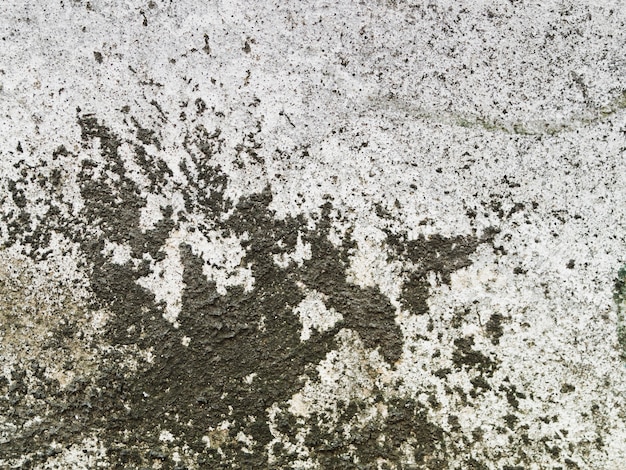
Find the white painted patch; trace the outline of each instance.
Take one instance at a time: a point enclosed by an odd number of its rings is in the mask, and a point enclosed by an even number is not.
[[[181,309],[182,291],[184,286],[183,281],[183,268],[178,245],[179,239],[174,235],[167,240],[163,250],[166,256],[163,260],[153,264],[153,270],[151,274],[135,281],[140,285],[154,293],[156,302],[165,302],[165,309],[162,316],[176,327],[178,326],[177,319]]]
[[[321,332],[329,330],[339,321],[343,319],[343,316],[332,308],[328,309],[324,304],[324,297],[321,293],[315,292],[309,292],[305,298],[294,309],[294,313],[298,315],[302,324],[302,329],[300,339],[304,341],[308,340],[311,336],[312,329],[316,329]]]
[[[251,385],[255,377],[257,377],[258,374],[256,373],[252,373],[244,377],[244,381],[245,383]]]
[[[265,315],[261,315],[259,319],[258,326],[259,327],[257,327],[259,331],[264,332],[266,331],[266,321],[267,319]]]
[[[183,277],[184,268],[180,255],[180,244],[187,244],[191,246],[193,252],[204,260],[203,271],[208,280],[215,282],[217,292],[221,295],[226,295],[228,287],[242,285],[246,291],[252,291],[254,280],[250,269],[241,266],[242,260],[245,253],[241,246],[238,238],[234,236],[224,237],[218,232],[210,232],[208,238],[197,229],[190,227],[184,227],[172,232],[162,249],[166,255],[165,259],[153,264],[153,270],[151,274],[138,280],[137,283],[153,293],[157,302],[165,302],[164,318],[177,327],[177,319],[181,309],[182,293],[184,288]]]
[[[91,327],[97,332],[101,331],[105,325],[109,316],[109,313],[103,310],[96,310],[91,313]]]
[[[102,254],[105,256],[110,257],[111,261],[116,264],[121,265],[125,264],[131,260],[131,250],[130,246],[116,243],[105,239],[104,249],[103,247]]]
[[[398,309],[400,308],[399,298],[402,290],[402,263],[398,261],[389,261],[389,254],[385,245],[386,235],[383,231],[371,225],[358,224],[352,234],[352,238],[357,242],[357,248],[350,258],[350,265],[347,271],[347,281],[363,288],[370,287],[378,287],[383,294],[387,296],[392,304]]]
[[[293,395],[289,402],[289,412],[296,416],[309,416],[310,412],[310,404],[300,392]]]
[[[290,253],[286,253],[274,254],[273,257],[275,264],[284,269],[288,267],[290,263],[294,263],[301,267],[305,260],[310,260],[312,255],[310,243],[303,243],[302,240],[301,234],[298,234],[297,242],[294,251]]]
[[[150,193],[147,193],[146,200],[146,205],[140,210],[140,228],[144,231],[153,229],[159,221],[163,219],[163,214],[160,208],[168,206],[168,201],[163,196]]]
[[[236,436],[237,441],[245,445],[242,447],[242,451],[249,454],[253,452],[249,449],[256,443],[252,436],[248,435],[241,431]]]
[[[160,432],[159,439],[159,440],[163,442],[172,442],[174,441],[174,437],[172,433],[170,431],[164,430]]]
[[[217,291],[221,295],[226,295],[227,288],[240,285],[248,292],[252,290],[254,283],[251,268],[241,265],[246,252],[241,246],[240,239],[233,235],[224,237],[220,232],[212,231],[205,236],[201,231],[194,227],[189,226],[180,230],[178,236],[179,242],[189,244],[192,248],[193,253],[201,257],[204,261],[203,272],[208,280],[215,282]]]

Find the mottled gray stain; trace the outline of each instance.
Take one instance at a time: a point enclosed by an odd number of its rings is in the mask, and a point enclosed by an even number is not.
[[[614,292],[614,299],[617,305],[618,313],[618,326],[617,324],[618,342],[620,348],[620,352],[623,360],[626,360],[626,280],[626,266],[623,266],[618,272],[617,278],[615,279]]]
[[[106,327],[105,340],[112,345],[136,345],[143,349],[152,348],[155,360],[131,376],[119,372],[120,353],[108,352],[95,377],[81,377],[65,389],[44,378],[34,362],[28,374],[39,378],[40,390],[29,390],[23,377],[27,371],[15,371],[11,388],[1,405],[14,421],[24,423],[36,413],[48,416],[41,425],[32,426],[32,431],[0,444],[0,454],[13,458],[40,448],[30,463],[45,462],[50,443],[57,440],[68,445],[95,431],[105,444],[113,468],[138,468],[157,460],[166,468],[178,468],[159,443],[159,427],[170,430],[199,455],[198,462],[207,467],[263,468],[268,465],[265,447],[272,439],[265,410],[274,403],[283,404],[303,386],[302,376],[316,377],[316,365],[335,347],[336,332],[345,327],[357,333],[366,348],[378,350],[391,367],[401,357],[403,340],[390,300],[374,287],[362,288],[347,282],[348,256],[355,247],[348,230],[338,248],[328,240],[333,217],[332,197],[319,210],[314,230],[302,216],[277,219],[269,208],[272,198],[271,187],[234,202],[223,196],[229,180],[216,159],[223,145],[219,130],[212,133],[200,128],[184,141],[192,160],[197,176],[193,178],[185,163],[180,168],[190,182],[183,190],[187,213],[200,213],[213,225],[194,227],[201,232],[215,231],[239,237],[255,281],[252,291],[233,286],[222,296],[202,272],[204,262],[184,242],[178,247],[184,264],[182,306],[177,330],[161,316],[164,306],[135,281],[151,272],[143,254],[160,261],[167,236],[187,214],[173,214],[171,207],[162,209],[163,217],[152,230],[140,231],[140,212],[146,203],[137,185],[128,177],[119,151],[122,141],[93,115],[78,116],[84,147],[91,147],[97,138],[103,163],[75,157],[80,170],[80,191],[86,205],[78,218],[67,219],[52,211],[44,224],[32,231],[27,212],[5,215],[9,227],[20,224],[10,235],[12,241],[27,242],[26,254],[38,259],[45,255],[48,232],[56,229],[78,244],[85,256],[96,307],[103,306],[114,312]],[[374,468],[378,457],[398,460],[400,442],[415,437],[416,462],[442,468],[444,459],[443,430],[427,421],[425,410],[415,401],[395,402],[379,396],[372,400],[387,404],[391,413],[376,429],[355,431],[348,440],[338,429],[330,433],[314,426],[307,433],[308,445],[324,468],[358,468],[347,462],[347,449],[356,446],[365,468]],[[435,272],[442,283],[449,283],[451,273],[471,264],[470,255],[493,235],[422,238],[408,241],[404,235],[387,234],[390,257],[413,264],[402,290],[402,305],[413,314],[428,314],[428,273]],[[300,341],[300,325],[292,310],[306,297],[301,285],[325,295],[325,305],[342,314],[343,320],[324,333],[314,332],[307,342]],[[163,161],[149,155],[142,144],[158,143],[156,134],[135,124],[139,143],[134,145],[134,158],[148,178],[154,192],[172,175]],[[222,444],[223,457],[201,440],[209,428],[226,419],[234,422],[229,435],[242,431],[255,439],[251,453],[243,453],[234,440]],[[497,365],[492,359],[473,349],[472,337],[455,340],[454,366],[474,368],[489,377]],[[282,268],[275,264],[272,256],[294,250],[298,237],[311,246],[311,259]],[[116,265],[103,254],[105,240],[130,245],[132,257],[144,262]],[[25,207],[19,181],[10,181],[10,194],[19,210]],[[347,424],[355,419],[359,402],[341,409],[341,420]],[[293,457],[275,448],[275,453],[286,469]],[[502,333],[498,318],[489,323],[495,341]],[[382,432],[389,438],[383,446],[375,443]],[[37,397],[34,406],[23,401],[30,393]],[[242,378],[254,373],[256,377],[249,385]],[[29,168],[24,177],[36,177],[37,171]],[[75,335],[70,326],[58,335]],[[286,420],[286,432],[298,426]],[[182,344],[184,336],[192,339],[188,347]],[[72,155],[64,147],[57,154]],[[246,148],[249,153],[255,148],[253,141]]]

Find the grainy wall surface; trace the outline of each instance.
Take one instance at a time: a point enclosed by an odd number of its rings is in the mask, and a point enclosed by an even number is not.
[[[626,6],[620,1],[332,1],[0,0],[0,468],[49,469],[619,469],[626,468],[626,271],[620,271],[626,262]]]

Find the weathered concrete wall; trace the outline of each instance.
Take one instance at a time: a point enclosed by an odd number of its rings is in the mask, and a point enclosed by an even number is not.
[[[626,374],[620,309],[626,290],[617,273],[626,261],[626,7],[619,1],[557,2],[356,1],[312,2],[8,0],[0,4],[0,221],[0,467],[50,469],[114,468],[479,469],[626,469]]]

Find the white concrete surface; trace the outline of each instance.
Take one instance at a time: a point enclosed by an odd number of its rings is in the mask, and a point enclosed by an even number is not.
[[[244,456],[259,456],[271,468],[355,468],[626,469],[626,369],[617,335],[618,313],[613,296],[617,272],[626,262],[626,8],[622,2],[301,1],[297,2],[58,0],[48,2],[0,1],[0,243],[0,362],[7,383],[0,388],[0,447],[2,468],[112,468],[119,458],[110,449],[125,446],[142,454],[141,466],[206,468],[191,437],[154,419],[155,445],[146,437],[114,442],[100,432],[110,424],[92,415],[78,422],[69,442],[41,432],[54,426],[55,398],[33,392],[40,383],[30,364],[34,358],[62,390],[80,376],[89,383],[109,360],[130,379],[150,366],[150,346],[118,343],[101,334],[112,317],[119,318],[93,290],[93,260],[80,241],[90,237],[103,242],[100,263],[145,270],[135,283],[152,293],[171,329],[178,329],[185,284],[181,244],[202,260],[205,281],[215,283],[218,298],[236,289],[260,296],[265,286],[246,257],[256,234],[228,232],[224,227],[241,199],[271,188],[273,219],[300,218],[297,246],[272,254],[277,269],[306,269],[315,254],[305,234],[318,228],[323,204],[332,202],[330,239],[335,247],[350,239],[346,283],[378,292],[390,303],[403,347],[396,363],[366,342],[355,328],[340,328],[342,316],[310,286],[302,287],[303,302],[290,306],[305,351],[317,331],[332,331],[336,345],[306,373],[299,390],[282,401],[268,402],[263,420],[273,438],[266,446],[227,415],[204,430],[207,452],[234,468],[245,468]],[[135,229],[144,234],[168,220],[160,259],[146,247],[140,254],[91,210],[84,191],[85,177],[117,188],[131,180],[143,202]],[[396,255],[387,236],[404,236],[406,244],[424,237],[485,237],[492,228],[498,233],[468,253],[469,265],[451,270],[449,283],[426,261]],[[425,456],[416,452],[420,435],[392,436],[391,401],[409,399],[422,406],[426,421],[441,433]],[[405,284],[420,268],[428,270],[428,314],[416,314],[401,301]],[[121,173],[107,161],[105,143],[95,134],[86,139],[78,119],[91,115],[119,139]],[[199,141],[212,144],[210,165],[227,178],[227,184],[201,178]],[[460,340],[471,337],[481,365],[495,364],[487,373],[476,366],[458,366]],[[81,333],[47,348],[41,345],[65,322],[76,325]],[[315,424],[340,441],[339,451],[306,440]],[[350,434],[368,428],[379,456],[365,456]],[[232,204],[217,212],[201,198],[222,193]],[[31,425],[42,437],[14,453]],[[18,371],[26,371],[26,391],[10,390]],[[38,414],[27,419],[13,410],[30,402]],[[272,320],[273,311],[259,312],[259,332]],[[181,326],[187,348],[195,345],[194,333]],[[392,437],[402,442],[393,452],[382,448]],[[490,325],[501,318],[500,336],[494,339]],[[293,418],[288,429],[276,423],[285,414]],[[30,234],[49,234],[36,247]],[[350,402],[363,403],[357,412],[345,410]],[[89,174],[81,165],[88,159],[94,162]],[[148,154],[143,167],[137,145]],[[163,458],[147,452],[157,444]]]

